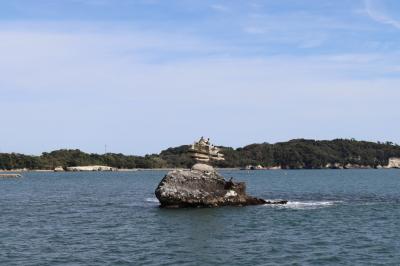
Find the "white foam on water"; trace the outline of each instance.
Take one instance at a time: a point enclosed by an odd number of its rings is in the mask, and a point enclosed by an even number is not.
[[[156,198],[146,198],[145,201],[148,202],[155,203],[159,203],[159,200]]]
[[[298,209],[314,209],[321,208],[330,207],[342,202],[343,201],[288,201],[288,203],[286,204],[271,205],[267,204],[264,206],[272,206],[281,208]]]

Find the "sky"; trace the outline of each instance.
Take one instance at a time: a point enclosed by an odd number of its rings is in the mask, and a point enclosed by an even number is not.
[[[108,152],[142,155],[158,152],[166,148],[191,143],[202,136],[210,137],[214,144],[235,147],[254,143],[287,141],[296,138],[326,139],[353,138],[360,140],[400,142],[399,104],[400,92],[400,0],[203,0],[0,0],[0,152],[15,152],[33,154],[64,148],[77,148],[87,152],[104,153],[106,144]]]

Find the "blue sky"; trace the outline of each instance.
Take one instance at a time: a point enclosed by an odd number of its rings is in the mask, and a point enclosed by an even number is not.
[[[216,144],[237,147],[252,143],[285,141],[294,138],[308,138],[321,139],[348,138],[400,142],[398,101],[400,94],[400,2],[395,0],[349,0],[333,1],[287,0],[206,1],[183,0],[178,1],[158,0],[0,0],[0,93],[1,133],[0,152],[18,152],[34,154],[61,148],[77,148],[90,152],[102,153],[106,143],[109,151],[130,154],[143,154],[157,152],[167,147],[190,143],[202,135],[210,137]]]

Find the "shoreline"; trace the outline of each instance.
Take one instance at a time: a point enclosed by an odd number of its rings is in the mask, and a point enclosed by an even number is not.
[[[136,169],[119,169],[112,171],[58,171],[43,169],[36,169],[32,170],[30,169],[0,170],[0,173],[12,173],[33,172],[47,172],[62,173],[64,172],[68,173],[85,172],[129,172],[152,171],[162,171],[185,170],[191,170],[188,168],[138,168]],[[282,171],[311,170],[367,170],[400,170],[400,168],[393,167],[389,168],[374,168],[369,168],[305,168],[283,169],[256,169],[252,170],[237,168],[215,168],[216,170],[221,171],[244,171],[248,172],[271,171]]]

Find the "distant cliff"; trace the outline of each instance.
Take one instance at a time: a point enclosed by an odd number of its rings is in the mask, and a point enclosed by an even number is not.
[[[218,167],[244,167],[248,165],[260,165],[267,168],[298,169],[348,168],[367,168],[400,167],[400,146],[389,142],[379,143],[344,139],[326,140],[321,141],[301,139],[291,140],[291,141],[272,144],[267,143],[253,144],[240,148],[220,147],[222,152],[225,156],[225,161],[219,161],[214,164]],[[33,156],[13,153],[0,153],[0,170],[25,169],[53,169],[59,166],[65,167],[92,165],[105,165],[117,168],[172,168],[176,167],[187,168],[191,167],[194,163],[188,152],[189,145],[166,149],[158,154],[138,156],[109,153],[102,155],[85,153],[79,150],[59,150],[37,156]]]
[[[400,168],[400,158],[390,158],[388,163],[387,168]]]

